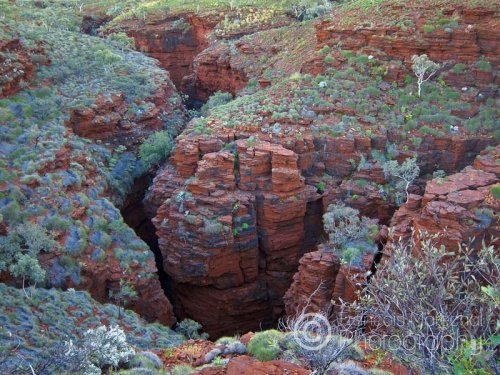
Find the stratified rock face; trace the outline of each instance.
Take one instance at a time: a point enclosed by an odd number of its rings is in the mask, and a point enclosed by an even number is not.
[[[167,186],[163,193],[163,201],[153,222],[156,226],[166,271],[176,283],[176,295],[184,314],[199,320],[207,331],[214,335],[233,332],[237,329],[256,329],[259,321],[271,321],[281,313],[281,297],[287,288],[303,249],[304,237],[304,219],[307,211],[308,191],[297,165],[297,154],[278,145],[265,142],[257,142],[253,145],[244,140],[235,142],[236,153],[226,151],[212,152],[222,147],[222,141],[205,142],[202,137],[196,143],[180,141],[172,159],[182,177],[193,176],[185,181],[178,179],[182,187],[175,190]],[[160,174],[155,181],[149,199],[157,202],[161,200],[161,183],[169,179]],[[206,152],[200,162],[196,161],[199,153]],[[171,169],[164,169],[165,174],[172,173]],[[191,161],[190,154],[196,157]]]
[[[340,42],[343,50],[363,50],[379,57],[386,56],[387,61],[400,59],[404,61],[407,68],[411,67],[411,56],[416,55],[427,54],[430,59],[437,62],[454,61],[458,63],[475,63],[483,56],[498,66],[498,42],[500,35],[497,25],[497,12],[492,9],[477,8],[473,9],[452,7],[443,9],[443,17],[456,17],[458,27],[434,27],[430,30],[426,30],[422,27],[430,22],[424,13],[434,11],[423,8],[417,10],[396,5],[392,5],[385,11],[399,14],[400,18],[412,25],[411,27],[401,27],[401,25],[384,26],[368,21],[362,26],[358,25],[342,25],[342,15],[338,15],[331,20],[324,20],[316,25],[319,49],[325,45],[333,46]],[[496,77],[490,72],[483,72],[477,69],[468,78],[470,82],[465,81],[468,77],[449,77],[450,84],[454,82],[462,86],[475,83],[484,84],[492,83]],[[388,71],[388,78],[403,79],[408,71],[403,67],[390,64]],[[318,61],[312,61],[308,69],[313,71],[321,65]]]
[[[193,63],[193,73],[189,76],[185,77],[182,87],[183,91],[186,92],[198,100],[204,101],[208,100],[209,96],[218,91],[229,92],[235,94],[246,86],[248,82],[248,78],[244,72],[232,65],[230,57],[230,47],[226,44],[222,43],[213,45],[197,55]]]
[[[140,24],[136,21],[127,21],[122,23],[120,27],[126,30],[127,34],[135,39],[137,49],[158,60],[163,68],[169,71],[172,80],[179,89],[183,78],[191,73],[192,69],[192,62],[197,54],[208,47],[208,42],[207,35],[215,26],[219,20],[219,16],[213,16],[201,17],[192,13],[186,14],[169,15],[164,18],[154,21],[150,21],[146,24]]]
[[[352,302],[356,300],[356,293],[359,288],[357,281],[363,282],[365,273],[371,270],[374,260],[374,253],[366,254],[358,265],[342,263],[338,255],[327,245],[321,244],[319,250],[304,255],[300,260],[298,272],[294,275],[293,282],[284,297],[286,314],[291,317],[303,312],[310,313],[316,312],[335,313],[335,305],[339,302],[339,298],[347,302]]]
[[[446,246],[451,250],[461,243],[467,243],[474,238],[473,245],[480,246],[483,239],[488,243],[491,238],[498,238],[499,232],[499,216],[500,200],[492,195],[493,187],[500,186],[498,163],[500,148],[498,147],[490,152],[485,151],[477,158],[472,167],[467,167],[459,173],[441,178],[434,179],[428,183],[423,196],[411,195],[408,203],[404,204],[395,214],[391,222],[394,232],[392,237],[393,241],[398,241],[400,237],[404,239],[411,236],[411,227],[420,232],[439,233],[438,243]]]
[[[485,42],[474,55],[442,40],[428,43],[413,52],[412,42],[421,39],[421,25],[406,34],[396,33],[384,26],[358,30],[337,29],[325,21],[317,24],[317,50],[327,44],[331,47],[345,36],[342,49],[352,49],[352,59],[361,58],[380,60],[357,70],[347,57],[342,60],[353,69],[335,77],[321,52],[316,54],[325,76],[313,78],[306,75],[279,82],[253,95],[240,98],[226,106],[213,109],[208,119],[195,119],[177,142],[170,164],[160,172],[149,192],[146,205],[156,227],[166,271],[174,282],[174,304],[180,317],[186,316],[200,321],[212,336],[259,328],[259,322],[273,322],[284,310],[283,297],[304,253],[315,250],[323,235],[321,217],[329,204],[340,200],[359,210],[362,215],[379,218],[382,224],[388,224],[396,207],[393,197],[394,185],[383,173],[382,163],[389,157],[401,162],[410,157],[417,157],[422,177],[439,169],[449,174],[455,173],[473,162],[475,155],[495,141],[487,131],[470,132],[463,127],[450,130],[433,117],[419,120],[412,125],[410,111],[399,100],[403,95],[413,97],[411,86],[404,92],[384,81],[381,73],[374,96],[363,91],[372,78],[371,66],[384,70],[386,62],[394,63],[401,69],[395,78],[403,78],[409,71],[408,62],[412,54],[426,53],[437,61],[456,58],[454,54],[462,53],[468,64],[482,53],[494,59]],[[183,81],[204,98],[214,91],[237,91],[243,79],[230,47],[216,43],[195,58],[193,75]],[[327,281],[331,285],[316,304],[323,307],[334,297],[352,298],[355,291],[347,286],[348,272],[333,258],[325,262],[306,255],[303,269],[289,295],[290,309],[298,307],[321,282],[313,273],[309,277],[306,264],[315,265],[319,276],[337,269]],[[454,91],[464,104],[462,112],[455,112],[457,124],[484,109],[481,100],[476,100],[479,89]],[[380,34],[389,41],[388,50],[377,54],[374,42]],[[242,39],[233,45],[243,53],[252,48]],[[314,73],[315,69],[297,60],[297,70]],[[334,60],[343,53],[338,46],[331,48]],[[371,267],[372,260],[367,259],[360,272]],[[464,31],[462,27],[451,33],[453,38]],[[410,192],[421,193],[419,186],[412,186]],[[347,90],[347,96],[340,98],[336,95]],[[481,20],[476,27],[485,27]],[[468,115],[467,108],[476,113]]]
[[[201,322],[207,331],[214,336],[232,333],[238,330],[252,330],[272,322],[283,313],[283,298],[291,283],[302,255],[315,249],[322,236],[322,215],[330,203],[342,200],[359,209],[362,215],[385,218],[381,223],[387,223],[396,206],[377,189],[352,183],[363,179],[381,185],[387,183],[379,163],[371,157],[372,150],[384,150],[388,138],[344,137],[315,139],[307,132],[301,140],[284,138],[267,142],[264,134],[254,133],[255,138],[249,140],[248,133],[236,133],[217,128],[217,133],[210,137],[202,136],[180,137],[169,166],[163,169],[155,179],[146,199],[150,214],[157,213],[154,219],[165,269],[175,284],[174,306],[179,317],[187,316]],[[469,157],[490,141],[483,139],[464,140],[457,138],[436,139],[427,137],[417,152],[422,171],[432,170],[437,165],[449,170],[469,162]],[[330,259],[330,268],[338,268],[325,282],[332,284],[317,305],[323,307],[333,298],[353,299],[355,290],[348,285],[349,273],[363,273],[371,267],[373,257],[358,270],[340,268],[338,259]],[[287,308],[291,311],[304,302],[323,280],[307,276],[312,280],[298,286],[287,295]],[[335,177],[339,185],[330,185],[320,194],[316,186],[317,178],[326,172]],[[362,155],[371,168],[354,170],[350,159],[359,161]],[[231,147],[223,147],[236,139]],[[316,262],[306,257],[304,262]],[[359,190],[359,199],[353,194]],[[402,151],[399,158],[407,157]]]

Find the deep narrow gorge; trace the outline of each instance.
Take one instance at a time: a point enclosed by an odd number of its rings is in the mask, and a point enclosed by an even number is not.
[[[309,276],[301,276],[300,263],[304,271],[318,262],[325,268],[317,271],[328,283],[320,307],[337,298],[355,299],[355,291],[346,283],[351,274],[372,270],[374,262],[380,260],[381,252],[362,260],[359,268],[345,269],[335,255],[324,257],[325,249],[316,247],[326,239],[322,226],[322,216],[331,202],[344,201],[363,215],[376,219],[383,225],[400,225],[392,219],[397,207],[382,188],[388,182],[377,154],[384,155],[395,145],[406,142],[399,133],[330,137],[318,136],[308,130],[313,118],[288,123],[284,136],[280,126],[263,117],[258,130],[247,126],[234,130],[220,128],[217,123],[205,125],[213,129],[208,135],[180,135],[168,164],[161,168],[149,187],[143,184],[132,205],[122,210],[126,220],[155,253],[160,276],[179,320],[188,317],[200,322],[213,338],[273,326],[286,310],[290,315],[319,284]],[[219,21],[216,17],[198,17],[191,14],[184,14],[174,18],[162,18],[146,24],[127,23],[123,25],[140,50],[159,60],[163,68],[168,70],[177,88],[190,97],[188,105],[200,104],[217,91],[235,94],[249,82],[243,69],[238,70],[225,48],[216,41],[209,41],[208,35]],[[452,135],[438,138],[423,136],[417,149],[406,146],[398,149],[396,158],[401,161],[416,153],[422,177],[439,170],[452,174],[471,164],[479,153],[494,141],[482,136],[460,138]],[[317,51],[323,44],[340,39],[356,50],[374,50],[380,46],[381,30],[353,30],[329,33],[328,23],[320,23],[316,25]],[[492,40],[479,30],[476,50],[463,50],[431,36],[426,37],[429,45],[417,47],[439,60],[454,58],[464,62],[474,61],[480,54],[491,55]],[[376,52],[383,58],[406,58],[411,55],[411,44],[402,45],[400,41],[411,36],[406,33],[391,38],[391,46]],[[321,64],[316,57],[303,56],[302,71],[319,73]],[[404,65],[390,65],[387,80],[397,82],[403,77]],[[412,186],[412,194],[423,194],[428,177]],[[476,84],[483,88],[491,81],[483,80]],[[463,34],[452,34],[453,41],[461,39]],[[465,12],[464,17],[473,22],[473,15]],[[382,228],[383,242],[387,241],[386,229]],[[142,203],[138,199],[149,189]],[[298,130],[302,136],[291,136]],[[238,42],[239,48],[247,44]],[[481,22],[487,23],[487,15]]]

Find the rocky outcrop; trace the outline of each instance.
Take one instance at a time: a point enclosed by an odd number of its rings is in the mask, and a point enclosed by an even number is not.
[[[356,293],[360,287],[356,284],[365,282],[365,274],[372,269],[375,255],[371,253],[365,254],[357,264],[349,264],[342,262],[337,254],[327,245],[321,244],[319,250],[304,255],[300,260],[298,271],[294,276],[293,282],[284,297],[286,314],[291,317],[303,312],[307,313],[322,312],[335,315],[335,309],[340,299],[347,302],[354,302],[357,297]]]
[[[160,248],[163,254],[165,270],[175,282],[176,298],[182,314],[199,320],[207,331],[215,336],[241,329],[255,329],[257,321],[270,322],[282,312],[281,299],[295,270],[299,258],[304,251],[305,236],[304,225],[307,209],[307,202],[316,195],[315,189],[306,186],[298,168],[296,153],[279,145],[262,142],[251,144],[245,140],[236,141],[233,152],[227,151],[212,152],[223,147],[222,141],[205,142],[201,137],[196,143],[179,141],[172,160],[178,168],[178,173],[186,178],[193,175],[175,190],[167,186],[162,197],[159,193],[162,181],[169,180],[161,175],[156,178],[149,196],[152,201],[163,201],[153,221],[157,228]],[[204,154],[199,163],[189,158],[190,153],[194,155]],[[173,171],[169,168],[163,172],[168,174]],[[224,327],[219,324],[220,320],[225,322]]]
[[[411,195],[408,202],[401,207],[395,214],[391,222],[394,232],[392,236],[392,241],[409,238],[412,228],[420,232],[427,232],[431,234],[440,233],[437,242],[451,249],[462,243],[467,243],[473,239],[472,246],[479,247],[484,239],[487,243],[493,238],[499,239],[499,216],[500,200],[492,195],[493,189],[500,184],[497,161],[500,150],[498,146],[495,150],[483,152],[476,160],[473,166],[467,167],[461,172],[444,177],[434,179],[428,182],[423,196]],[[391,248],[391,242],[387,248]]]
[[[259,361],[249,356],[239,356],[229,360],[227,366],[223,368],[209,367],[196,372],[194,374],[205,375],[222,375],[226,374],[257,375],[306,375],[310,374],[310,371],[304,368],[292,363],[280,360],[264,362]]]
[[[165,269],[174,284],[173,302],[178,316],[197,319],[212,336],[256,329],[273,323],[285,311],[283,298],[302,257],[303,262],[294,287],[289,292],[290,311],[298,307],[317,287],[329,273],[328,286],[315,303],[319,308],[338,298],[353,298],[355,291],[346,282],[353,275],[332,254],[308,253],[315,250],[323,235],[321,217],[330,203],[342,200],[370,218],[380,218],[381,224],[388,224],[396,208],[394,196],[395,183],[384,176],[382,163],[389,157],[401,161],[416,155],[422,176],[409,191],[421,195],[428,175],[439,169],[451,175],[471,164],[478,153],[495,142],[487,130],[471,134],[462,127],[451,130],[443,124],[424,119],[412,125],[404,109],[396,109],[398,99],[387,82],[377,81],[376,100],[362,93],[371,78],[369,68],[358,78],[354,68],[353,78],[324,79],[301,76],[240,99],[241,107],[227,106],[224,113],[194,120],[179,139],[169,164],[157,176],[146,198],[146,206],[156,228]],[[217,89],[238,90],[231,75],[237,70],[237,55],[251,49],[244,39],[233,44],[235,48],[215,44],[196,59],[194,74],[204,71],[202,79],[206,80],[204,98]],[[368,30],[351,30],[342,48],[369,53],[373,35],[383,35],[390,28],[378,27]],[[453,93],[466,108],[470,104],[472,114],[454,112],[457,121],[477,114],[475,107],[484,110],[484,105],[474,102],[478,89]],[[324,21],[319,23],[316,35],[321,44],[337,41],[341,32]],[[384,53],[388,60],[407,58],[406,51],[400,55],[390,49]],[[366,272],[373,264],[373,258],[364,260],[356,272]],[[337,91],[345,87],[350,87],[345,97],[335,99]],[[421,52],[435,53],[437,45],[430,43]],[[451,58],[447,48],[456,48],[443,45],[442,58]],[[348,99],[361,96],[365,97],[348,107]],[[363,43],[356,48],[353,37],[362,39]],[[212,81],[212,74],[227,76]],[[404,76],[406,67],[398,63]],[[321,66],[326,69],[323,55]]]
[[[69,120],[66,125],[78,136],[94,140],[98,140],[117,145],[123,145],[133,149],[139,145],[151,132],[162,130],[166,121],[177,125],[177,132],[181,131],[184,115],[184,108],[181,100],[175,88],[169,79],[165,78],[154,91],[152,95],[135,104],[135,107],[128,102],[124,94],[99,94],[94,103],[88,107],[79,108],[71,111]]]
[[[449,65],[449,62],[473,64],[484,57],[496,67],[500,62],[497,51],[500,36],[497,25],[498,12],[492,9],[461,7],[443,7],[441,16],[445,26],[431,24],[436,11],[423,7],[414,8],[397,5],[387,5],[383,11],[387,16],[372,20],[370,16],[359,23],[344,22],[347,15],[336,14],[330,19],[324,20],[316,24],[318,49],[322,49],[325,45],[334,46],[341,42],[342,50],[359,51],[387,61],[386,79],[401,81],[411,69],[411,56],[416,55],[427,54],[431,60]],[[452,72],[445,78],[448,83],[457,86],[487,85],[497,79],[494,73],[473,68],[472,74],[456,77]],[[305,70],[315,72],[321,71],[322,62],[320,58],[316,57],[309,62]],[[398,21],[389,26],[386,21],[398,13]],[[396,60],[401,60],[403,64],[395,64]],[[335,57],[343,60],[341,56],[334,53]],[[453,25],[446,28],[446,21]]]
[[[182,90],[197,100],[207,101],[210,95],[218,91],[229,92],[234,95],[248,84],[248,79],[244,71],[234,66],[231,61],[230,46],[225,43],[216,43],[211,46],[196,56],[193,63],[193,73],[185,77],[182,84]]]
[[[34,74],[36,64],[49,64],[50,60],[44,55],[43,48],[39,47],[34,50],[27,50],[19,38],[9,39],[0,40],[0,99],[14,95],[22,89],[22,85],[28,85]],[[36,63],[34,60],[35,54],[37,58]]]
[[[360,209],[362,215],[385,218],[381,224],[387,223],[396,205],[376,187],[386,183],[381,167],[372,156],[372,150],[386,151],[387,137],[328,137],[316,138],[306,132],[300,140],[295,137],[277,137],[263,133],[236,132],[225,128],[215,128],[212,136],[180,136],[170,164],[160,172],[147,195],[147,206],[154,219],[165,269],[174,282],[175,296],[173,300],[178,316],[187,316],[200,321],[208,332],[215,336],[258,328],[258,323],[271,324],[283,311],[283,298],[291,283],[303,254],[313,250],[322,237],[321,217],[329,203],[342,200]],[[423,174],[438,167],[452,171],[468,162],[490,140],[481,138],[462,139],[457,137],[439,138],[425,137],[417,153]],[[348,276],[343,268],[328,280],[332,285],[325,300],[338,297],[351,298],[354,293],[346,283]],[[320,193],[316,185],[325,172],[334,177]],[[289,298],[300,302],[313,291],[311,286]],[[356,171],[350,158],[357,164],[363,155],[367,166]],[[331,258],[329,268],[338,267],[338,261]],[[356,183],[364,180],[372,185],[366,186]],[[401,160],[411,154],[400,152]],[[368,259],[366,268],[372,267]],[[220,321],[226,322],[221,328]]]
[[[47,286],[64,289],[71,288],[88,291],[93,298],[102,303],[109,302],[124,304],[138,313],[149,321],[158,321],[170,326],[176,322],[172,306],[162,290],[157,274],[157,270],[154,258],[145,244],[122,222],[120,213],[108,198],[113,195],[112,189],[106,181],[104,176],[94,163],[88,161],[89,156],[98,160],[99,156],[90,151],[77,154],[71,145],[65,145],[56,155],[54,162],[46,165],[44,170],[39,172],[47,176],[58,176],[66,185],[60,186],[57,194],[44,197],[43,203],[47,208],[47,219],[58,218],[54,213],[63,206],[72,219],[70,228],[56,226],[52,231],[61,246],[59,250],[41,254],[39,258],[41,266],[47,273]],[[127,287],[133,289],[137,295],[124,299],[117,296]],[[85,169],[81,169],[81,175],[77,175],[72,168],[76,165],[86,165]],[[73,185],[75,177],[80,185]]]

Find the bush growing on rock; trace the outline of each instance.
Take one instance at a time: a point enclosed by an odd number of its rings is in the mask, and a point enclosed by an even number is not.
[[[202,107],[200,112],[204,115],[207,115],[210,110],[214,108],[228,103],[233,100],[233,97],[231,93],[228,93],[219,91],[215,93],[214,93]]]
[[[156,369],[160,369],[164,366],[161,360],[155,353],[148,351],[144,351],[136,354],[129,362],[128,365],[131,368],[139,368]]]
[[[321,374],[330,373],[334,368],[335,364],[350,359],[360,361],[364,359],[364,352],[356,343],[360,336],[359,328],[361,321],[359,317],[352,318],[344,313],[350,311],[342,306],[332,321],[330,318],[330,311],[320,311],[307,314],[309,303],[293,316],[289,316],[280,322],[280,326],[285,330],[290,332],[287,336],[285,345],[287,349],[284,356],[293,360],[299,359],[316,373]]]
[[[189,319],[185,319],[176,325],[175,330],[177,333],[181,334],[188,339],[199,339],[206,340],[210,336],[206,333],[200,333],[199,331],[203,328],[201,324],[193,320]]]
[[[153,165],[158,165],[168,156],[172,149],[173,143],[172,138],[168,131],[160,131],[155,133],[154,133],[140,146],[139,151],[139,156],[141,161],[146,168],[148,168]]]
[[[251,339],[248,344],[248,352],[254,356],[261,361],[269,361],[278,358],[281,352],[280,343],[283,339],[283,333],[276,330],[266,330],[268,331],[259,332],[254,335]]]
[[[329,241],[344,261],[351,263],[359,259],[361,255],[368,251],[376,251],[373,240],[374,237],[378,231],[377,224],[377,220],[370,219],[366,217],[359,217],[359,211],[350,207],[346,206],[342,203],[337,204],[331,204],[323,217],[324,228],[329,237]]]
[[[134,350],[127,342],[125,334],[121,328],[117,326],[105,327],[107,326],[99,326],[84,333],[83,338],[77,341],[69,341],[65,343],[65,357],[67,361],[68,370],[74,372],[82,372],[85,374],[101,374],[101,368],[108,367],[116,368],[121,364],[127,362],[134,354]]]
[[[341,248],[346,244],[354,240],[365,237],[368,233],[368,218],[364,217],[360,220],[359,215],[359,211],[350,207],[346,206],[342,203],[329,205],[327,212],[323,216],[324,227],[329,237],[330,242],[336,247]]]
[[[395,160],[386,161],[383,166],[384,173],[387,179],[392,180],[396,180],[394,183],[397,190],[396,197],[396,204],[402,204],[404,198],[407,202],[408,196],[408,189],[412,182],[420,175],[420,169],[416,162],[416,158],[407,158],[401,165]]]

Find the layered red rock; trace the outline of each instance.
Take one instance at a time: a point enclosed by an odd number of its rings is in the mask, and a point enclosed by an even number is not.
[[[394,231],[392,241],[409,238],[412,228],[419,232],[426,232],[431,234],[440,233],[437,242],[446,246],[451,250],[460,244],[467,243],[474,238],[471,245],[478,247],[484,239],[487,243],[493,238],[498,238],[499,233],[499,213],[500,201],[492,196],[492,188],[500,184],[497,162],[499,151],[498,147],[491,151],[482,153],[476,160],[473,167],[467,167],[461,172],[444,177],[434,179],[428,182],[423,196],[411,195],[408,202],[401,207],[395,214],[391,222]]]
[[[452,27],[444,27],[433,25],[429,19],[435,15],[434,10],[421,5],[409,4],[404,8],[397,4],[386,4],[383,10],[385,15],[376,20],[369,18],[360,23],[343,22],[349,14],[336,14],[330,19],[326,19],[316,24],[318,46],[318,50],[326,45],[334,46],[341,42],[342,50],[363,51],[387,62],[387,70],[386,79],[402,81],[411,70],[411,56],[416,55],[427,54],[431,60],[441,63],[452,61],[456,63],[474,64],[484,57],[496,67],[500,62],[497,51],[500,35],[498,29],[498,10],[481,8],[445,6],[441,9],[443,19],[456,20],[456,25]],[[460,87],[478,85],[487,85],[496,79],[493,73],[472,69],[472,74],[456,77],[451,73],[445,78],[448,84]],[[317,58],[313,58],[307,65],[306,71],[318,72],[322,70],[322,62]],[[389,26],[387,20],[395,17],[402,21]],[[393,63],[398,60],[403,62],[403,65]],[[339,54],[339,60],[344,59]]]
[[[214,145],[206,145],[201,138],[187,142],[179,141],[172,161],[179,166],[177,173],[182,174],[184,170],[181,166],[184,146],[188,151],[195,147],[202,156],[192,177],[187,180],[181,188],[170,190],[163,197],[157,192],[161,187],[156,184],[166,180],[158,176],[149,196],[154,200],[163,201],[154,220],[164,260],[165,269],[175,282],[175,294],[184,315],[192,317],[201,322],[206,330],[215,335],[232,332],[243,327],[248,330],[257,328],[256,322],[273,320],[282,312],[281,298],[287,288],[301,254],[304,238],[304,221],[307,203],[307,190],[297,164],[297,154],[278,145],[265,142],[256,142],[253,146],[245,140],[236,141],[237,161],[234,153],[227,151],[212,152]],[[173,172],[166,168],[165,173]],[[226,324],[220,326],[222,319]],[[203,154],[202,149],[210,152]]]
[[[115,145],[124,145],[132,148],[142,143],[149,133],[163,129],[165,118],[172,118],[176,116],[183,116],[184,110],[178,93],[170,80],[166,77],[158,86],[151,96],[145,98],[141,104],[147,109],[131,110],[131,103],[127,102],[125,95],[121,93],[103,94],[98,95],[94,103],[88,107],[72,109],[67,125],[76,135],[94,140],[99,140],[111,143]]]
[[[230,58],[229,49],[228,45],[222,43],[220,44],[215,44],[206,49],[196,56],[193,63],[193,73],[189,76],[184,77],[182,85],[183,91],[188,93],[198,100],[207,101],[210,95],[218,91],[229,92],[234,95],[248,84],[248,78],[244,72],[233,65]]]
[[[188,75],[192,72],[192,62],[197,55],[210,45],[207,37],[221,18],[218,14],[214,15],[201,16],[191,13],[185,14],[172,14],[156,19],[148,19],[147,23],[143,23],[135,21],[126,21],[121,23],[120,27],[124,29],[130,37],[134,38],[137,49],[157,59],[163,68],[169,71],[172,80],[177,87],[180,88],[184,77]]]
[[[320,245],[319,250],[304,255],[300,260],[298,271],[294,276],[293,282],[284,297],[286,313],[289,317],[304,312],[308,313],[321,312],[335,314],[335,306],[339,304],[339,299],[348,302],[354,302],[357,297],[356,293],[359,289],[357,282],[365,281],[365,274],[373,268],[374,254],[370,253],[363,256],[359,264],[349,264],[342,262],[337,254],[327,245]]]

